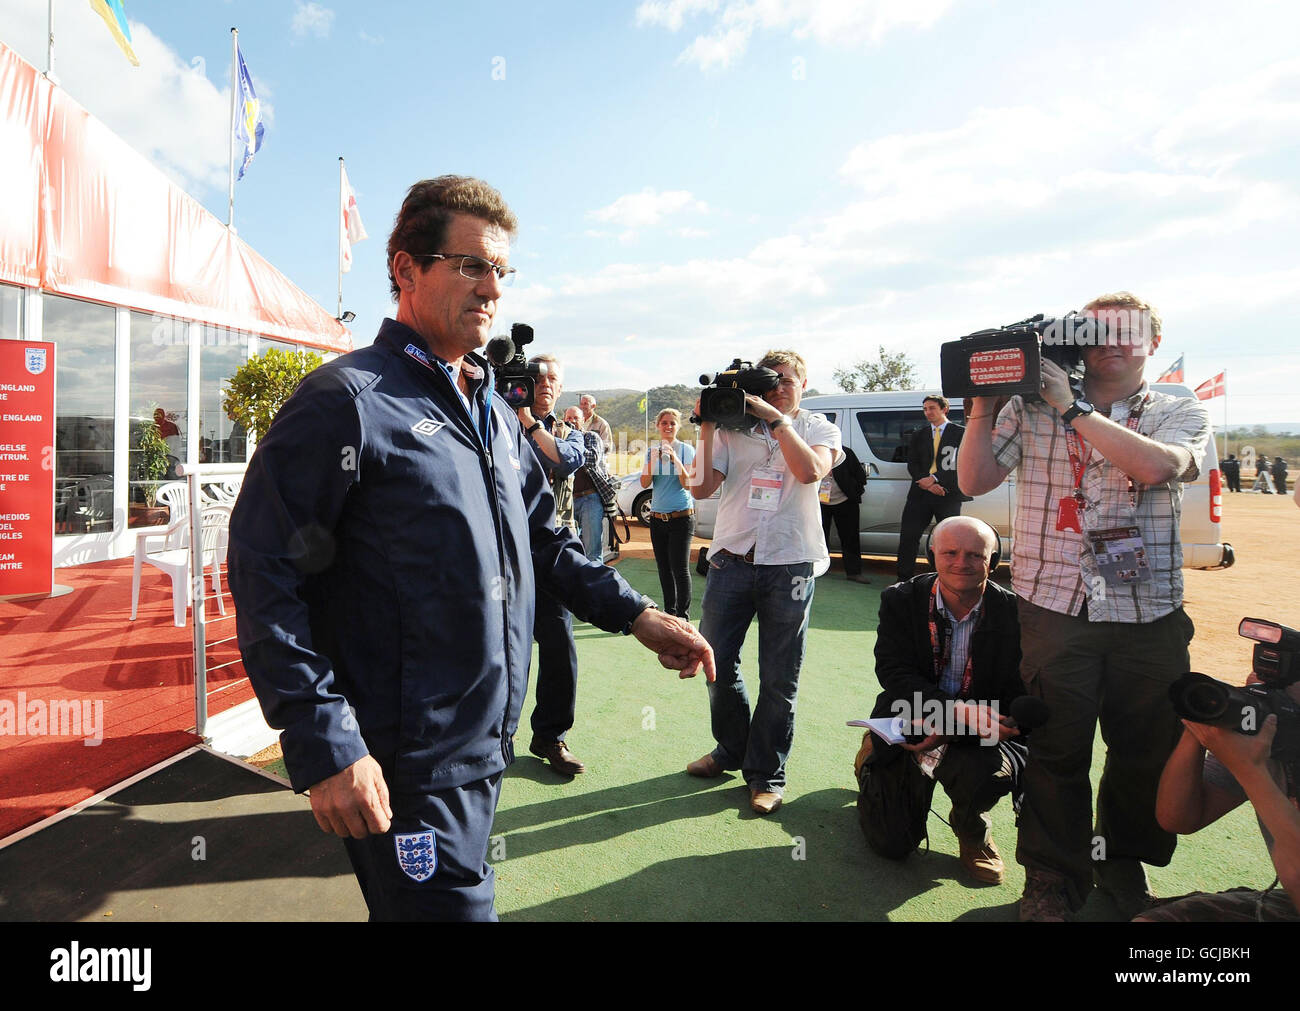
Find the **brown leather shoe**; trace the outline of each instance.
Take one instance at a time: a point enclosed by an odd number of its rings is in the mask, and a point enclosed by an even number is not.
[[[959,838],[960,860],[963,867],[978,882],[994,885],[1004,883],[1004,864],[999,852],[991,838],[987,846],[978,845]]]
[[[703,778],[715,778],[722,775],[724,771],[710,752],[700,758],[688,764],[685,769],[691,775]]]
[[[534,755],[550,763],[555,770],[563,774],[571,776],[586,772],[586,767],[567,747],[564,741],[544,742],[534,738],[529,747],[529,751]]]
[[[751,789],[751,809],[757,814],[763,816],[773,813],[782,806],[782,795],[773,792]]]

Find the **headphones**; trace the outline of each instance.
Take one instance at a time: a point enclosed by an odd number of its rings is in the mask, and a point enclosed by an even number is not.
[[[1001,559],[1001,552],[1000,548],[1001,538],[994,530],[995,537],[998,542],[998,546],[992,553],[988,562],[989,575],[993,574],[999,566]],[[933,569],[937,570],[937,564],[935,554],[932,546],[933,528],[926,538],[926,555]]]

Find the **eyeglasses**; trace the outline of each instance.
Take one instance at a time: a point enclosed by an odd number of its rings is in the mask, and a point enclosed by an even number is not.
[[[469,254],[409,254],[414,258],[423,258],[452,261],[459,259],[459,273],[468,279],[479,281],[485,280],[491,273],[495,273],[498,280],[502,285],[507,287],[512,285],[517,272],[515,268],[502,266],[480,257]]]

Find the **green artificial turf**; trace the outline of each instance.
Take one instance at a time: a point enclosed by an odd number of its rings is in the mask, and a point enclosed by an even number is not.
[[[817,581],[784,805],[766,819],[751,814],[744,782],[735,772],[713,781],[687,776],[683,766],[713,748],[703,676],[683,682],[635,642],[579,623],[575,628],[580,670],[577,719],[567,741],[589,771],[570,780],[528,754],[531,687],[516,740],[517,762],[506,772],[489,857],[497,871],[497,908],[503,920],[1013,920],[1024,874],[1014,860],[1015,834],[1009,800],[994,810],[994,835],[1007,863],[1007,881],[997,888],[968,884],[958,862],[956,841],[939,816],[949,813],[943,789],[938,787],[929,823],[930,845],[899,864],[869,853],[857,825],[852,762],[862,734],[844,721],[868,716],[877,691],[872,654],[879,595],[887,578],[875,570],[871,587],[848,582],[836,571]],[[1243,806],[1209,829],[1181,841],[1171,867],[1151,869],[1152,886],[1162,896],[1245,884],[1264,887],[1274,875],[1252,814]],[[618,568],[636,588],[658,599],[660,591],[653,562],[627,559]],[[757,633],[751,629],[741,664],[753,697],[757,684]],[[1107,921],[1117,915],[1111,901],[1094,892],[1081,918]],[[1105,753],[1099,737],[1094,752],[1093,783],[1098,781]],[[697,576],[693,614],[698,615],[705,581]]]

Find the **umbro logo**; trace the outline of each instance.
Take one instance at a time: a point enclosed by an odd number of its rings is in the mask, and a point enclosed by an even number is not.
[[[411,430],[422,435],[432,435],[439,431],[447,423],[426,418],[419,421],[412,425]]]

